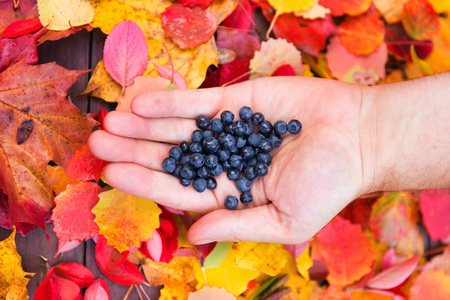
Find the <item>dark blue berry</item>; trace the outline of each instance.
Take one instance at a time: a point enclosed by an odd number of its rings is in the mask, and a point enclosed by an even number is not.
[[[248,180],[253,181],[257,176],[254,166],[247,166],[244,170],[244,175]]]
[[[198,130],[195,130],[192,134],[191,136],[192,142],[201,142],[203,139],[203,135],[202,131]]]
[[[253,156],[255,157],[250,157],[252,158],[248,159],[247,163],[247,167],[256,165],[257,161],[257,157]]]
[[[220,144],[222,140],[226,137],[227,133],[223,132],[222,132],[218,134],[217,138],[219,141]]]
[[[272,132],[273,128],[272,124],[268,121],[263,121],[259,126],[259,132],[267,136]]]
[[[273,126],[273,129],[275,133],[281,136],[287,132],[287,125],[285,121],[279,120],[280,121],[276,121]]]
[[[218,133],[222,132],[224,127],[222,121],[220,119],[216,118],[211,121],[211,129],[214,133]]]
[[[209,153],[216,153],[219,149],[220,147],[219,142],[216,138],[212,137],[208,137],[203,140],[202,145],[204,150]]]
[[[217,186],[217,183],[215,179],[211,177],[207,177],[209,178],[206,178],[206,188],[210,190],[214,190]]]
[[[204,164],[204,156],[202,154],[198,153],[194,153],[190,156],[190,160],[189,161],[191,165],[195,168],[199,168],[203,166]]]
[[[233,131],[233,124],[235,123],[231,123],[224,126],[224,132],[228,134],[234,134]]]
[[[180,161],[180,164],[183,165],[187,163],[189,163],[190,155],[186,155],[182,157]]]
[[[210,154],[205,157],[205,166],[206,166],[211,169],[215,168],[216,166],[219,162],[219,158],[215,155]]]
[[[221,148],[225,150],[229,150],[234,147],[235,147],[236,143],[236,140],[234,136],[228,133],[226,137],[222,139],[222,143],[220,144]]]
[[[182,158],[183,154],[183,152],[181,148],[177,146],[173,146],[169,151],[169,156],[173,158],[177,161],[178,161]]]
[[[191,181],[190,180],[185,178],[181,178],[180,182],[182,183],[180,184],[186,187],[190,185],[191,183]]]
[[[214,132],[212,130],[208,129],[206,131],[205,129],[202,133],[203,135],[203,139],[205,139],[209,137],[214,137]]]
[[[251,203],[253,199],[252,194],[249,192],[243,192],[240,196],[240,200],[242,204],[247,205]]]
[[[239,111],[239,115],[241,119],[246,121],[251,119],[253,115],[253,112],[251,108],[247,106],[243,106]]]
[[[204,166],[200,167],[197,171],[197,177],[202,178],[206,178],[210,176],[210,169],[208,167]]]
[[[193,182],[193,186],[196,191],[200,193],[204,192],[206,188],[206,179],[202,178],[196,178]]]
[[[225,161],[221,162],[221,164],[223,168],[223,170],[227,171],[227,170],[231,169],[230,163],[228,161]]]
[[[214,168],[211,168],[210,175],[213,176],[218,176],[223,172],[223,168],[221,164],[217,164]]]
[[[272,160],[272,158],[270,154],[266,153],[261,153],[257,155],[257,162],[260,162],[265,164],[269,166]]]
[[[176,165],[176,167],[172,174],[177,177],[180,177],[181,176],[180,173],[182,166],[180,165]]]
[[[246,192],[250,190],[252,184],[251,181],[244,177],[240,177],[236,182],[236,186],[240,192]]]
[[[203,148],[201,142],[195,142],[190,145],[190,151],[193,153],[203,153]]]
[[[195,171],[194,167],[188,164],[184,165],[183,165],[180,171],[180,175],[182,178],[189,179],[194,179],[196,175],[196,171]]]
[[[252,124],[256,125],[260,125],[264,120],[264,115],[260,113],[254,113],[251,119]]]
[[[220,149],[220,151],[219,149],[217,153],[219,160],[220,161],[227,161],[230,157],[230,151],[228,150],[224,150]]]
[[[229,162],[232,168],[239,169],[237,170],[242,170],[243,166],[242,159],[242,157],[238,155],[231,155]]]
[[[180,143],[180,147],[183,153],[188,153],[190,150],[190,146],[188,142],[184,141]]]
[[[244,136],[248,136],[252,134],[253,132],[253,127],[252,123],[248,122],[246,122],[245,125],[245,131]]]
[[[269,138],[272,142],[274,147],[279,147],[281,145],[282,141],[282,140],[281,136],[275,133],[272,133],[269,137]]]
[[[232,168],[230,168],[229,170],[228,168],[227,174],[227,178],[230,180],[235,181],[239,179],[240,175],[240,171],[236,169]]]
[[[225,197],[224,204],[227,209],[232,210],[236,209],[239,203],[238,198],[234,196],[229,195]]]
[[[257,133],[253,133],[248,137],[247,141],[250,146],[257,147],[261,141],[262,139],[262,135]]]
[[[170,157],[163,159],[162,166],[163,170],[170,173],[174,172],[176,167],[176,162],[174,158]]]
[[[244,134],[246,131],[246,127],[245,122],[241,121],[235,121],[237,122],[233,123],[232,128],[231,126],[232,131],[235,136],[244,136]]]
[[[245,137],[241,137],[241,136],[237,138],[236,145],[237,148],[241,148],[245,146],[247,142],[247,139]]]
[[[268,153],[272,151],[273,149],[273,144],[271,140],[269,139],[263,139],[258,146],[258,149],[263,153]]]
[[[302,124],[297,120],[290,120],[288,124],[288,129],[289,133],[293,134],[297,134],[301,131],[302,127]]]
[[[196,123],[197,127],[203,130],[205,130],[209,127],[210,123],[210,119],[206,116],[205,115],[201,115],[196,118]]]
[[[230,149],[230,153],[233,154],[239,154],[239,147],[238,149],[235,145],[234,147]]]
[[[248,160],[253,157],[255,156],[255,151],[253,147],[248,145],[244,147],[243,147],[241,151],[241,156],[242,154],[243,159]]]
[[[267,164],[261,163],[262,162],[257,162],[255,166],[254,166],[257,176],[261,177],[267,175],[268,171],[268,167]]]
[[[230,123],[233,122],[234,118],[234,114],[231,112],[226,110],[221,113],[221,120],[225,125]]]

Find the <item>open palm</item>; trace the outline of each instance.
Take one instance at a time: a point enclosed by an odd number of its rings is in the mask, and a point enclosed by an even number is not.
[[[139,96],[132,103],[133,113],[115,112],[108,114],[104,122],[105,131],[94,131],[89,140],[89,146],[94,155],[111,162],[104,170],[104,175],[109,184],[125,192],[151,200],[170,207],[206,214],[191,227],[188,234],[189,240],[194,243],[204,243],[214,241],[236,241],[240,240],[285,243],[297,243],[305,241],[318,231],[352,200],[363,194],[367,189],[364,178],[360,128],[361,119],[362,87],[336,81],[313,78],[277,77],[250,81],[224,88],[147,93]],[[240,195],[233,181],[228,180],[225,173],[217,177],[217,189],[198,193],[191,187],[182,187],[177,178],[163,171],[161,165],[170,148],[184,140],[189,141],[198,115],[204,114],[212,118],[219,117],[222,111],[229,110],[236,114],[243,105],[249,106],[256,112],[261,112],[272,124],[278,120],[299,119],[304,127],[299,135],[285,135],[281,146],[274,151],[268,175],[253,181],[251,191],[254,201],[248,206],[239,204],[238,209],[233,211],[224,209],[224,200],[227,195]]]

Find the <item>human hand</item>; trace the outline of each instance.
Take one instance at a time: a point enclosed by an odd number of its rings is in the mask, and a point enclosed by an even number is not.
[[[110,112],[104,120],[104,131],[97,131],[92,134],[88,143],[93,154],[100,158],[112,162],[104,168],[104,175],[109,184],[121,191],[145,198],[170,207],[206,214],[189,229],[188,238],[192,243],[205,243],[213,241],[257,241],[295,244],[307,240],[317,232],[351,201],[371,190],[371,179],[365,178],[364,174],[371,174],[370,165],[365,159],[365,134],[361,132],[361,124],[367,122],[363,101],[363,87],[326,79],[290,77],[274,77],[245,82],[227,87],[201,90],[181,90],[166,92],[152,92],[136,97],[131,106],[133,113]],[[267,176],[253,180],[251,191],[254,201],[247,207],[239,203],[238,209],[232,211],[224,209],[224,200],[227,195],[239,196],[235,183],[227,179],[226,173],[217,177],[217,186],[216,190],[198,193],[191,187],[182,187],[178,178],[163,171],[161,165],[170,148],[184,140],[189,141],[192,132],[196,129],[195,118],[202,113],[211,118],[220,117],[221,111],[230,110],[237,116],[240,108],[245,105],[250,107],[256,112],[261,112],[272,124],[278,120],[298,119],[302,122],[303,130],[299,135],[285,135],[281,146],[271,153],[273,158]]]

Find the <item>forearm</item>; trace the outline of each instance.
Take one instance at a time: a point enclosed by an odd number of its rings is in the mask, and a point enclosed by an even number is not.
[[[367,130],[372,149],[371,156],[372,171],[368,176],[373,178],[372,191],[413,190],[417,189],[450,188],[450,72],[417,80],[378,86],[368,88],[365,100],[371,102],[368,106],[372,109],[370,116],[372,127]]]

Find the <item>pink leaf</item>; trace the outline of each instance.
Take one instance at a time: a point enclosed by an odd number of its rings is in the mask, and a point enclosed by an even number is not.
[[[163,250],[163,241],[157,229],[155,229],[153,233],[152,238],[148,239],[146,242],[147,249],[149,253],[155,262],[160,262],[161,257]]]
[[[176,89],[187,89],[187,85],[185,79],[178,72],[174,70],[172,75],[172,68],[165,66],[155,65],[161,77],[173,81],[174,86],[175,84]],[[173,79],[172,77],[173,74]]]
[[[87,289],[84,295],[84,300],[106,300],[110,299],[110,295],[108,285],[107,287],[106,281],[100,278],[96,280],[87,288]]]
[[[423,190],[420,195],[420,207],[423,218],[423,222],[432,240],[445,240],[450,238],[450,223],[448,220],[448,213],[450,210],[450,190]]]
[[[173,256],[184,257],[193,257],[200,261],[201,259],[201,254],[197,249],[193,248],[182,247],[174,251]]]
[[[399,285],[407,279],[412,273],[415,269],[417,265],[419,260],[419,256],[417,255],[397,265],[391,267],[381,272],[372,278],[368,285],[368,287],[376,289],[390,289],[395,287]]]
[[[184,215],[184,211],[176,209],[166,206],[161,206],[165,209],[174,214],[183,215]]]
[[[394,248],[390,248],[383,256],[381,264],[382,271],[389,268],[397,264],[397,258],[395,254],[395,250]]]
[[[143,32],[137,24],[131,21],[124,21],[115,26],[105,41],[104,52],[104,61],[106,69],[113,79],[124,87],[132,85],[134,78],[143,74],[147,67],[148,61],[148,47]]]
[[[74,240],[72,241],[64,241],[58,240],[58,251],[55,255],[54,257],[64,252],[70,251],[71,250],[75,248],[83,242],[81,241]]]
[[[303,252],[307,249],[310,244],[310,241],[307,241],[302,243],[293,245],[287,244],[284,245],[285,249],[291,253],[293,255],[294,259],[296,259],[303,254]]]

